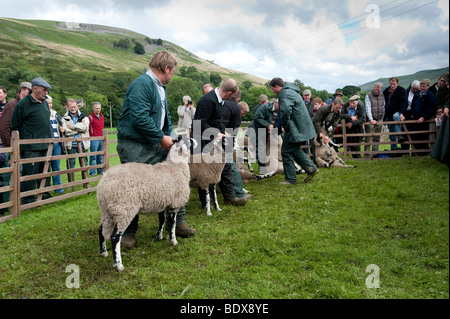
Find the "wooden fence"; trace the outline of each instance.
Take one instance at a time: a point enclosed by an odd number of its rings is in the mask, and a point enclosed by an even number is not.
[[[362,158],[352,158],[354,159],[361,160],[374,159],[373,155],[383,155],[383,153],[391,158],[396,158],[396,155],[400,157],[404,155],[418,156],[430,154],[436,140],[437,130],[436,124],[434,120],[426,120],[424,126],[428,126],[428,129],[416,130],[413,131],[408,129],[408,126],[412,124],[417,124],[417,121],[399,121],[383,122],[384,125],[381,133],[375,133],[373,130],[372,133],[365,133],[365,130],[361,133],[348,133],[345,124],[345,120],[342,120],[342,124],[339,126],[342,133],[333,135],[337,139],[342,138],[342,151],[337,153],[345,160],[348,159],[350,155],[356,155]],[[397,150],[389,150],[384,152],[379,150],[375,151],[371,150],[365,151],[363,146],[370,145],[378,145],[380,150],[380,145],[389,145],[389,149],[392,144],[400,145]],[[386,129],[388,124],[399,124],[402,128],[402,132],[390,132]],[[403,142],[392,142],[388,137],[392,135],[400,136],[404,138]],[[348,140],[353,137],[361,137],[361,142],[357,143],[350,143]],[[422,136],[425,135],[429,137],[426,139],[417,140],[414,136]],[[349,151],[348,146],[355,146],[360,151]],[[380,136],[380,142],[372,142],[372,138],[376,136]],[[416,147],[418,145],[426,145],[426,147],[420,149]],[[370,138],[370,142],[365,142],[366,135]],[[364,123],[364,127],[371,123],[367,122]],[[364,157],[364,155],[368,155],[368,157]]]
[[[0,216],[0,223],[12,218],[20,216],[21,211],[81,195],[88,194],[96,191],[96,187],[91,183],[100,180],[101,176],[89,177],[87,170],[101,168],[105,171],[109,168],[109,159],[118,155],[109,153],[109,145],[118,141],[108,139],[108,130],[103,130],[101,137],[78,138],[44,139],[20,140],[18,131],[12,131],[11,147],[5,148],[0,148],[0,153],[10,153],[10,167],[0,168],[0,176],[10,175],[10,185],[0,185],[0,194],[9,192],[9,202],[0,203],[0,209],[9,209],[9,215]],[[364,145],[389,145],[394,143],[389,140],[388,135],[400,135],[405,137],[404,145],[409,149],[401,149],[385,152],[392,156],[392,154],[420,156],[418,155],[430,153],[434,144],[437,132],[434,120],[429,120],[429,130],[408,132],[407,124],[417,123],[417,121],[386,122],[382,124],[401,124],[404,130],[399,133],[389,132],[384,130],[380,133],[367,134],[363,132],[358,134],[348,134],[344,120],[340,126],[340,134],[333,135],[338,139],[342,137],[342,149],[338,154],[346,160],[350,155],[357,154],[361,156],[360,160],[369,159],[362,156],[366,154],[370,156],[383,153],[382,151],[364,151]],[[26,159],[20,159],[20,145],[35,144],[38,143],[49,143],[46,157]],[[65,154],[57,156],[51,156],[54,143],[64,142],[77,141],[79,152],[74,154]],[[50,160],[67,160],[71,158],[81,158],[81,166],[54,172],[49,172]],[[20,168],[22,164],[32,163],[45,162],[43,173],[24,177],[20,175]],[[85,140],[103,140],[103,151],[81,153],[81,143]],[[45,187],[45,179],[57,175],[63,175],[68,174],[68,182],[60,185]],[[38,189],[21,193],[20,182],[36,179],[41,180]],[[103,164],[91,166],[84,162],[85,157],[103,154]],[[71,192],[43,200],[43,193],[53,191],[62,188],[70,188]],[[37,195],[36,201],[32,203],[21,205],[20,197]],[[381,135],[380,143],[365,142],[363,137]],[[428,134],[429,139],[418,141],[410,137],[416,134]],[[362,137],[362,143],[348,143],[348,137]],[[71,180],[70,175],[76,172],[81,172],[82,180]],[[414,145],[426,143],[430,148],[422,149],[416,149]],[[348,146],[359,146],[360,151],[347,151]],[[75,191],[74,186],[83,185],[83,189]],[[301,147],[309,148],[309,145]]]
[[[12,218],[18,217],[23,210],[39,207],[43,205],[74,197],[85,194],[89,194],[96,191],[96,186],[91,185],[94,182],[100,180],[101,176],[89,177],[88,172],[91,169],[103,168],[104,171],[108,170],[110,157],[118,156],[115,154],[109,154],[109,144],[118,142],[114,140],[109,140],[107,130],[103,130],[102,137],[45,139],[40,139],[20,140],[18,131],[13,131],[11,138],[11,147],[5,148],[0,148],[0,153],[10,153],[9,167],[0,168],[0,175],[4,177],[9,174],[10,178],[10,185],[0,185],[0,194],[9,192],[9,202],[0,203],[0,209],[9,209],[9,215],[0,216],[0,223]],[[38,143],[49,143],[46,157],[20,159],[20,146],[27,144],[36,144]],[[72,154],[66,154],[55,156],[51,156],[54,143],[63,143],[69,141],[76,141],[78,146],[78,153]],[[49,172],[50,162],[53,160],[67,160],[72,158],[80,158],[81,163],[80,167],[70,168],[54,172]],[[36,163],[38,162],[44,162],[44,173],[27,176],[21,176],[20,171],[21,164]],[[102,140],[103,146],[103,151],[93,152],[82,152],[81,142],[85,140]],[[66,174],[68,177],[68,182],[55,186],[45,187],[45,179],[53,176]],[[20,186],[21,182],[32,180],[41,180],[38,189],[21,193]],[[53,198],[43,199],[43,193],[52,191],[63,188],[69,189],[72,191],[62,195],[51,197]],[[90,166],[84,160],[90,156],[103,154],[103,164]],[[19,198],[37,194],[37,198],[35,202],[22,205]],[[72,180],[71,176],[77,172],[81,172],[81,180]],[[77,185],[83,185],[83,189],[79,190],[74,190]]]

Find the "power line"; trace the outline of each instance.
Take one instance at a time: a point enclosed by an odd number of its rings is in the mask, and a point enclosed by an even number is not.
[[[434,3],[438,2],[438,0],[435,0],[428,3],[418,7],[416,7],[407,11],[401,13],[389,18],[387,18],[380,22],[385,22],[393,19],[400,16],[411,12],[417,10]],[[358,29],[344,34],[344,36],[346,36],[369,28],[366,26],[365,26]],[[317,45],[322,45],[322,43],[318,43],[320,44],[317,44],[308,48],[297,51],[297,52],[294,53],[297,54],[301,52],[307,51],[313,48],[319,46]],[[289,54],[291,55],[287,55],[285,56],[290,56],[294,54]]]
[[[303,39],[301,41],[287,47],[283,47],[275,50],[270,54],[266,54],[256,57],[256,59],[258,62],[261,58],[277,56],[280,52],[285,53],[283,57],[287,57],[303,52],[308,51],[319,46],[329,43],[330,40],[325,40],[320,38],[323,33],[327,33],[329,29],[335,29],[335,25],[321,30],[316,34],[310,36],[309,38]],[[342,22],[337,25],[338,29],[332,31],[328,33],[328,37],[329,36],[339,31],[360,23],[365,20],[368,12]],[[438,0],[435,0],[425,4],[400,13],[391,17],[385,19],[381,22],[385,22],[400,16],[408,13],[422,8],[434,3],[438,2]],[[294,49],[303,44],[311,42],[313,40],[317,40],[319,37],[320,42],[304,49],[298,50],[296,52],[289,54],[285,54],[286,51]],[[409,0],[380,12],[380,14],[385,13],[394,9],[400,7],[413,1],[414,0]],[[364,26],[356,30],[354,30],[344,34],[346,36],[353,34],[368,28],[368,26]],[[359,18],[364,16],[364,18],[345,26],[338,27],[348,22]],[[243,64],[236,67],[236,69],[243,68],[255,62],[248,62]],[[398,1],[399,0],[395,0],[391,2],[380,7],[380,8],[388,6]]]

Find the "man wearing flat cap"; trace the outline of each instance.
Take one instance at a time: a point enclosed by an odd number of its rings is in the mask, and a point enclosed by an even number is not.
[[[31,83],[32,88],[31,92],[18,102],[13,113],[11,123],[11,131],[19,130],[20,139],[39,139],[52,138],[50,127],[50,112],[48,104],[45,99],[51,87],[43,78],[34,78]],[[47,153],[48,143],[40,143],[38,144],[26,144],[21,146],[20,155],[22,159],[41,157],[45,157]],[[38,174],[43,172],[44,162],[23,164],[22,176]],[[38,185],[39,180],[22,181],[23,192],[36,189]],[[27,204],[35,201],[35,194],[22,198],[22,204]],[[47,192],[43,194],[43,200],[52,196]]]
[[[307,106],[308,114],[309,112],[311,119],[314,115],[313,107],[312,103],[311,98],[312,95],[311,90],[307,89],[303,91],[302,95],[306,108]]]
[[[337,98],[338,98],[342,99],[343,97],[343,91],[340,89],[336,89],[336,90],[332,97],[328,98],[325,102],[325,104],[329,105],[332,104],[333,101]]]
[[[364,103],[360,99],[359,95],[356,94],[350,97],[349,102],[345,103],[342,109],[341,114],[341,119],[344,119],[346,122],[346,131],[348,134],[359,133],[363,133],[363,125],[366,121],[366,112]],[[348,137],[347,140],[348,143],[361,143],[362,137],[357,135],[356,137]],[[360,152],[361,150],[360,145],[348,146],[348,151]],[[357,158],[362,156],[359,154],[352,154],[352,157]]]

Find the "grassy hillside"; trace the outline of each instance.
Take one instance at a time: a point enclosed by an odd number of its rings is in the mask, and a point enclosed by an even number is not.
[[[443,74],[449,72],[449,67],[444,68],[431,70],[427,70],[421,71],[411,75],[398,76],[400,85],[406,88],[410,85],[409,84],[415,80],[422,80],[426,78],[430,79],[432,82],[432,84],[437,82],[437,79]],[[381,78],[376,80],[359,86],[362,91],[369,91],[373,89],[374,83],[379,81],[383,83],[384,87],[389,86],[389,78]]]
[[[213,63],[204,60],[176,45],[164,40],[161,45],[149,44],[145,41],[146,36],[132,31],[98,25],[69,23],[52,21],[32,20],[21,20],[0,18],[0,58],[2,75],[6,72],[5,68],[22,69],[23,78],[17,79],[14,83],[25,80],[30,81],[32,76],[39,75],[49,80],[53,87],[53,92],[63,91],[66,96],[82,96],[88,90],[105,94],[111,87],[111,83],[118,82],[127,83],[146,68],[152,55],[160,50],[167,50],[174,54],[179,62],[179,66],[195,66],[200,72],[217,72],[223,77],[232,76],[240,82],[249,80],[256,85],[263,85],[267,80],[223,68]],[[125,38],[132,42],[128,49],[115,48],[113,43]],[[134,42],[141,42],[147,51],[143,56],[134,53]]]

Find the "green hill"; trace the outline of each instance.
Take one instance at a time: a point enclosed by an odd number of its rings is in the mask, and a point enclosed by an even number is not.
[[[436,83],[438,78],[443,74],[449,72],[449,67],[444,68],[431,70],[426,70],[415,73],[410,75],[398,76],[400,85],[406,88],[415,80],[422,80],[426,78],[430,79],[432,83]],[[385,88],[389,86],[389,78],[380,78],[380,79],[360,85],[361,91],[369,91],[373,89],[374,83],[379,81],[383,83],[383,87]]]
[[[30,81],[30,76],[36,73],[49,80],[55,93],[61,91],[67,96],[83,96],[88,89],[97,92],[106,92],[111,89],[111,83],[122,82],[129,84],[129,80],[134,78],[147,68],[152,55],[161,50],[167,50],[174,54],[179,62],[177,70],[178,75],[181,66],[194,67],[200,72],[217,73],[224,77],[231,76],[241,83],[247,80],[256,85],[264,85],[268,80],[223,68],[209,61],[204,60],[173,43],[159,39],[160,44],[152,43],[147,36],[128,30],[98,25],[37,20],[21,20],[5,18],[0,18],[0,47],[1,75],[4,79],[12,72],[4,69],[13,69],[21,71],[19,77],[23,74],[22,78],[6,79],[17,85],[20,80]],[[139,55],[134,52],[134,45],[139,42],[145,47],[145,54]],[[115,47],[114,44],[124,39],[130,43],[128,48]]]

